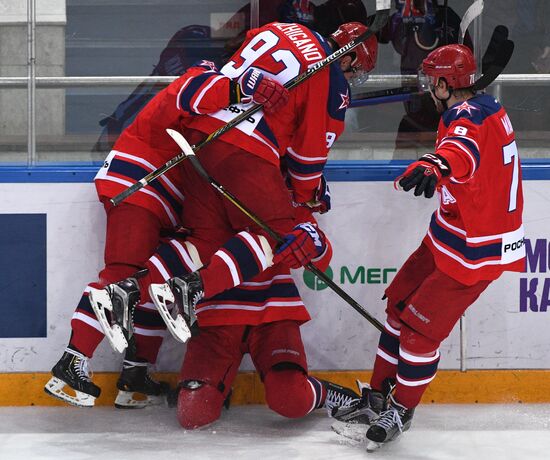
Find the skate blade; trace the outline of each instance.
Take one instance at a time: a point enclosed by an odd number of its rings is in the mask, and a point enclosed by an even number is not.
[[[380,443],[370,440],[367,439],[367,443],[366,448],[367,452],[371,453],[376,451],[379,450],[382,445],[382,443]]]
[[[178,313],[174,319],[169,311],[168,305],[173,305],[175,301],[174,296],[168,284],[151,284],[149,288],[149,292],[152,299],[168,329],[174,338],[184,344],[191,336],[191,332],[183,317]]]
[[[335,421],[331,426],[332,430],[339,435],[356,442],[361,442],[365,439],[369,426],[362,424],[345,422],[339,421]]]
[[[142,393],[138,392],[131,392],[119,390],[114,404],[116,408],[121,409],[142,409],[146,407],[153,406],[165,405],[166,401],[166,397],[161,395],[157,396],[153,395],[146,395]],[[145,397],[142,399],[136,399],[135,394]]]
[[[105,309],[112,312],[113,308],[110,297],[106,290],[102,289],[90,288],[89,299],[93,310],[99,322],[106,337],[114,350],[121,353],[127,348],[128,344],[123,331],[121,327],[116,324],[112,326],[110,324],[105,313]]]
[[[45,385],[44,390],[46,393],[71,405],[78,407],[86,407],[84,408],[94,407],[96,397],[90,395],[73,389],[75,396],[70,395],[62,390],[66,386],[70,388],[70,386],[60,379],[56,377],[52,377]]]

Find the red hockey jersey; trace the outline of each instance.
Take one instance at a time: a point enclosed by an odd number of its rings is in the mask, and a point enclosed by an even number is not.
[[[424,242],[432,251],[438,268],[461,283],[471,285],[481,280],[495,280],[505,271],[523,271],[525,263],[524,232],[522,221],[523,199],[520,163],[512,125],[503,107],[491,95],[478,95],[464,102],[458,103],[451,107],[443,114],[439,126],[435,152],[445,157],[450,163],[452,175],[438,188],[440,203],[439,209],[434,213]]]
[[[269,114],[259,111],[222,136],[220,140],[230,143],[261,157],[278,166],[282,156],[286,156],[286,164],[297,203],[312,200],[314,190],[318,187],[329,149],[343,131],[345,111],[350,101],[349,87],[338,64],[334,63],[290,91],[290,101],[277,113]],[[282,84],[306,71],[308,67],[331,53],[328,43],[318,34],[299,24],[272,23],[263,27],[249,31],[245,42],[220,71],[234,81],[252,66]],[[186,120],[186,126],[210,134],[247,109],[248,105],[236,104],[208,115]],[[181,107],[189,107],[187,98],[194,95],[194,91],[189,91],[180,98]]]
[[[191,115],[213,112],[229,105],[229,79],[218,72],[212,63],[203,60],[187,70],[184,74],[155,96],[136,117],[134,121],[119,137],[95,178],[96,189],[101,200],[110,199],[161,166],[180,152],[179,147],[166,132],[166,128],[179,129]],[[181,206],[183,201],[182,188],[177,168],[173,168],[153,182],[128,198],[126,202],[146,208],[158,215],[165,228],[171,228],[180,225]],[[188,105],[182,107],[180,103],[181,95],[191,88],[191,93],[187,99]],[[201,91],[194,91],[198,87]]]

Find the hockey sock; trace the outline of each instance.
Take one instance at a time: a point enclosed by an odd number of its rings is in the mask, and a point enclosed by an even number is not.
[[[384,330],[381,334],[375,360],[373,372],[370,384],[372,388],[378,391],[383,391],[383,381],[388,378],[395,378],[398,363],[400,330],[393,327],[386,321],[384,325]]]
[[[315,397],[315,404],[314,408],[316,409],[324,407],[325,402],[327,394],[326,387],[316,377],[308,376],[307,378],[312,387]]]
[[[137,357],[143,359],[152,364],[156,362],[157,356],[165,334],[166,326],[159,313],[152,303],[149,302],[145,303],[140,303],[136,308],[134,315],[134,334],[136,346],[136,353]]]
[[[420,356],[407,352],[400,348],[399,353],[399,360],[397,372],[397,382],[394,395],[396,400],[401,404],[410,409],[416,407],[420,402],[421,398],[429,384],[435,377],[440,357],[439,350],[435,351],[433,356]]]
[[[94,313],[88,297],[89,289],[87,288],[84,292],[71,320],[71,326],[72,330],[69,345],[71,348],[79,350],[86,357],[91,358],[95,350],[102,340],[104,336],[101,327]]]
[[[252,278],[272,265],[273,254],[267,239],[263,236],[248,232],[242,231],[225,243],[212,257],[208,266],[200,271],[204,289],[205,298],[208,298],[239,285],[243,282]]]
[[[149,270],[139,281],[142,302],[151,302],[148,291],[150,283],[162,283],[176,276],[181,276],[195,271],[202,267],[202,263],[197,250],[193,244],[187,241],[183,242],[176,239],[167,239],[159,246],[154,254],[149,259],[144,266]]]

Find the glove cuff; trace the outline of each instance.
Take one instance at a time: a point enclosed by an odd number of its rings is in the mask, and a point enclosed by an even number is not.
[[[240,87],[238,83],[232,80],[231,80],[229,84],[229,105],[239,104],[242,98],[242,95]]]
[[[441,155],[428,153],[430,154],[426,154],[419,158],[419,161],[423,161],[431,164],[437,167],[442,177],[447,177],[451,175],[451,170],[449,162]]]

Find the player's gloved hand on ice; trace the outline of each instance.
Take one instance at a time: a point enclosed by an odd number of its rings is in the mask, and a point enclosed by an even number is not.
[[[302,267],[321,255],[325,251],[326,247],[325,235],[319,228],[308,222],[296,225],[291,232],[284,236],[284,242],[277,250],[273,259],[274,264],[282,263],[293,269]]]
[[[410,165],[405,172],[394,181],[395,188],[400,188],[405,191],[409,191],[414,188],[414,195],[419,196],[423,194],[427,199],[433,196],[437,186],[443,178],[451,174],[450,166],[446,159],[442,156],[437,154],[425,154]]]
[[[306,203],[308,207],[313,211],[311,212],[317,212],[321,214],[328,212],[331,208],[331,197],[330,190],[328,184],[324,175],[322,175],[320,185],[316,191],[313,199]]]
[[[257,104],[263,104],[264,110],[268,113],[273,113],[280,109],[287,103],[289,96],[288,90],[282,85],[273,79],[265,75],[258,69],[252,68],[247,71],[239,78],[238,82],[242,95],[241,102],[246,103],[252,101]]]

